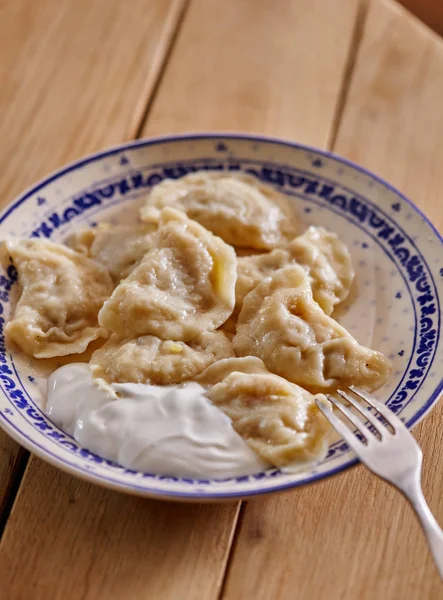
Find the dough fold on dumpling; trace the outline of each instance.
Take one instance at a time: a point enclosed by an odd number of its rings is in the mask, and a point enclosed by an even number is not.
[[[107,268],[115,283],[119,283],[121,279],[126,278],[143,257],[153,246],[153,234],[156,229],[154,225],[138,225],[134,226],[103,224],[93,228],[84,229],[75,233],[68,239],[67,243],[71,248],[82,253],[100,263]]]
[[[154,187],[148,196],[140,214],[143,221],[156,224],[162,208],[169,206],[179,209],[230,244],[236,246],[263,249],[270,249],[288,241],[296,234],[296,219],[289,203],[285,196],[276,192],[270,187],[263,184],[252,176],[222,172],[210,172],[203,171],[187,175],[177,180],[165,180]]]
[[[341,326],[324,312],[313,299],[309,278],[305,270],[298,266],[291,266],[277,271],[257,285],[245,298],[239,317],[233,343],[237,356],[254,355],[262,359],[269,370],[314,392],[355,385],[371,391],[384,384],[391,370],[390,361],[381,353],[362,346]]]
[[[111,295],[113,287],[110,275],[103,266],[68,248],[46,240],[10,238],[3,242],[1,251],[3,264],[7,264],[10,259],[18,271],[18,278],[22,291],[16,307],[14,316],[5,327],[5,333],[8,339],[16,343],[26,354],[39,358],[46,358],[84,352],[90,342],[100,337],[107,337],[107,331],[99,326],[97,317],[103,302]]]
[[[196,381],[203,385],[215,385],[232,373],[236,372],[248,374],[269,373],[269,372],[262,360],[254,356],[223,358],[214,362],[210,365],[195,378]]]
[[[315,404],[315,396],[298,386],[276,375],[263,373],[249,374],[234,372],[208,390],[207,397],[231,419],[233,427],[243,438],[248,445],[263,458],[274,465],[280,467],[321,459],[326,455],[329,425]],[[326,402],[324,396],[318,396]]]
[[[295,238],[281,249],[276,249],[269,253],[238,258],[236,293],[236,313],[240,311],[244,298],[262,279],[273,274],[276,270],[292,264],[297,264],[301,266],[307,271],[313,294],[314,300],[319,303],[324,312],[328,315],[332,313],[335,306],[341,302],[348,296],[354,277],[354,270],[349,252],[345,244],[338,239],[337,235],[321,227],[310,226],[303,235]]]
[[[178,384],[194,378],[213,362],[225,358],[234,356],[232,345],[226,336],[220,331],[202,333],[192,340],[187,342],[163,340],[155,336],[148,335],[135,338],[122,338],[114,333],[104,346],[93,353],[90,362],[90,367],[95,378],[102,379],[109,383],[119,383],[128,382],[158,385],[165,385]]]
[[[194,221],[190,220],[181,212],[166,207],[160,214],[158,231],[153,235],[153,246],[127,278],[118,285],[99,313],[99,324],[115,333],[129,337],[149,334],[168,340],[188,341],[203,331],[216,329],[225,322],[232,312],[235,302],[236,258],[234,250],[219,238]]]

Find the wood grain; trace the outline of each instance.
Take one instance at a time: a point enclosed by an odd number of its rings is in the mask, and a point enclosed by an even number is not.
[[[443,216],[440,205],[443,176],[441,169],[442,154],[443,114],[441,98],[443,90],[443,40],[394,2],[384,3],[374,2],[367,25],[365,35],[349,92],[349,97],[337,140],[336,150],[388,179],[429,215],[437,227],[443,230]]]
[[[215,569],[214,565],[223,565],[223,556],[230,541],[230,528],[226,527],[226,520],[235,521],[237,505],[195,505],[148,501],[103,490],[77,480],[43,463],[30,468],[13,513],[12,524],[1,550],[0,580],[9,592],[8,600],[36,598],[97,600],[102,599],[135,600],[149,598],[212,598],[224,569]]]
[[[410,508],[399,494],[360,466],[338,477],[279,497],[248,503],[242,518],[225,588],[224,600],[243,598],[283,600],[297,598],[323,600],[434,600],[443,596],[442,586],[429,555],[422,534]],[[441,140],[443,136],[442,98],[443,94],[443,48],[438,38],[391,2],[372,2],[370,8],[334,149],[389,179],[424,209],[438,227],[442,230],[441,193],[443,182]],[[443,523],[443,458],[441,429],[443,406],[441,402],[415,431],[424,452],[424,492],[436,517]]]
[[[214,600],[218,598],[237,516],[238,504],[215,506],[180,506],[139,500],[96,488],[60,473],[36,459],[31,459],[0,547],[0,586],[6,589],[11,600],[28,600],[31,590],[33,600],[52,598],[123,599],[188,600]],[[254,131],[299,138],[321,144],[327,139],[338,99],[356,14],[356,2],[345,0],[337,8],[327,0],[276,0],[271,11],[269,2],[225,0],[223,6],[216,0],[194,0],[190,5],[142,133],[222,128]],[[318,49],[315,60],[305,47],[313,41]],[[262,42],[266,35],[267,47]]]
[[[347,61],[358,5],[357,0],[342,0],[339,7],[326,0],[279,0],[273,3],[266,0],[223,2],[223,11],[218,0],[194,0],[189,7],[186,25],[179,34],[176,47],[164,76],[160,92],[155,100],[143,134],[147,135],[171,132],[194,131],[232,131],[259,132],[324,146],[329,135]]]
[[[2,169],[0,184],[0,207],[36,180],[69,160],[125,138],[133,118],[133,110],[140,96],[146,101],[145,85],[158,77],[161,66],[161,56],[166,54],[170,31],[179,16],[183,0],[133,0],[129,12],[119,0],[83,0],[60,2],[56,0],[16,0],[0,3],[0,162]],[[15,489],[15,473],[21,474],[24,458],[17,445],[0,429],[0,509],[5,510],[10,505],[9,493]]]
[[[39,178],[70,160],[108,145],[118,143],[127,137],[139,97],[146,101],[145,86],[159,70],[159,48],[166,53],[163,33],[177,17],[177,7],[183,6],[183,0],[132,0],[130,9],[120,0],[69,0],[62,2],[55,0],[15,0],[1,3],[0,24],[0,105],[2,112],[0,123],[0,162],[2,166],[1,191],[2,204],[8,202],[16,195]]]

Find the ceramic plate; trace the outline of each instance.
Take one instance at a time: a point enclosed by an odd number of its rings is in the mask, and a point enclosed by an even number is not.
[[[353,305],[341,308],[337,317],[359,341],[381,351],[393,361],[393,372],[389,382],[376,394],[412,428],[437,401],[442,385],[443,361],[440,304],[443,292],[443,262],[442,239],[426,218],[407,198],[376,176],[340,157],[293,143],[248,135],[197,134],[131,142],[76,162],[38,183],[4,210],[0,218],[0,235],[35,236],[60,242],[77,228],[104,220],[115,220],[119,211],[128,220],[151,187],[165,178],[176,178],[198,169],[244,171],[273,186],[291,199],[296,213],[306,224],[323,225],[339,234],[350,248],[357,273]],[[334,438],[324,461],[313,468],[290,474],[274,468],[255,475],[223,480],[197,480],[166,477],[133,471],[101,458],[80,446],[46,417],[42,409],[45,401],[44,384],[25,363],[5,348],[3,328],[10,314],[16,276],[11,266],[0,278],[0,423],[7,433],[32,452],[63,470],[103,486],[145,496],[197,501],[238,498],[285,490],[330,476],[356,463],[356,459],[342,440]]]

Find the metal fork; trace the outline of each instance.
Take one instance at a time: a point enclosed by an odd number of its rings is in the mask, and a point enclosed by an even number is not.
[[[336,393],[347,401],[370,423],[369,427],[335,396],[327,395],[329,401],[347,417],[360,433],[358,437],[334,412],[331,405],[319,399],[316,400],[317,406],[362,462],[373,472],[401,491],[414,509],[423,529],[440,576],[443,580],[443,532],[431,512],[424,497],[421,486],[422,451],[412,435],[400,419],[385,405],[351,385],[349,390],[376,410],[385,422],[379,419],[349,393],[340,390]]]

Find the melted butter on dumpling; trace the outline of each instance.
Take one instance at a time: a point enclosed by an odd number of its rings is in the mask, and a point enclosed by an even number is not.
[[[243,438],[248,445],[264,459],[276,466],[281,467],[322,459],[326,455],[328,436],[330,426],[315,404],[315,396],[298,386],[276,375],[263,373],[248,374],[237,372],[233,372],[206,392],[207,397],[231,419],[233,427]]]
[[[321,227],[310,226],[304,234],[295,238],[283,248],[274,250],[266,254],[238,258],[238,277],[236,287],[236,313],[240,310],[245,296],[250,291],[264,278],[271,275],[277,270],[291,264],[297,264],[301,266],[307,271],[313,294],[314,300],[319,303],[326,314],[330,315],[336,305],[343,301],[348,296],[354,277],[354,270],[348,249],[334,234]]]
[[[169,206],[179,209],[233,246],[267,249],[273,248],[291,239],[296,234],[296,224],[294,214],[287,199],[251,176],[221,172],[209,172],[201,171],[176,180],[165,180],[154,187],[148,196],[141,210],[141,217],[144,222],[156,223],[162,208]]]
[[[121,383],[125,382],[142,383],[157,385],[165,385],[178,384],[193,378],[214,362],[234,355],[232,344],[222,332],[204,332],[189,342],[162,340],[158,337],[149,335],[136,338],[123,338],[115,334],[99,350],[95,351],[91,358],[90,364],[93,376],[99,379],[103,379],[108,383]]]
[[[355,385],[371,391],[382,385],[390,374],[391,362],[381,353],[362,346],[341,326],[325,313],[313,299],[309,278],[305,270],[298,266],[291,266],[278,271],[258,284],[245,298],[239,317],[235,336],[233,340],[234,349],[239,356],[254,355],[262,359],[269,370],[312,391],[319,391]]]
[[[90,342],[100,337],[107,337],[107,332],[98,325],[98,313],[105,300],[110,296],[113,287],[110,275],[105,268],[79,253],[63,246],[45,240],[33,239],[28,240],[10,237],[2,245],[2,260],[7,265],[10,258],[17,270],[22,293],[16,307],[13,319],[6,325],[5,334],[27,354],[39,358],[47,358],[84,352]]]
[[[216,329],[226,321],[232,312],[235,302],[236,258],[234,250],[219,238],[194,221],[190,220],[183,213],[167,208],[162,211],[159,217],[159,227],[153,238],[153,247],[143,258],[127,278],[118,285],[99,313],[99,324],[115,333],[130,337],[149,334],[168,340],[190,340],[203,331]]]
[[[263,279],[271,275],[278,270],[288,265],[291,261],[289,253],[283,249],[276,249],[268,253],[254,256],[238,257],[237,262],[236,302],[233,318],[238,315],[242,307],[245,296]]]
[[[70,247],[82,253],[100,263],[107,268],[113,279],[117,284],[122,279],[126,278],[143,257],[153,246],[153,234],[156,229],[153,225],[132,226],[120,225],[116,226],[104,223],[95,227],[78,231],[71,236],[67,242]]]

